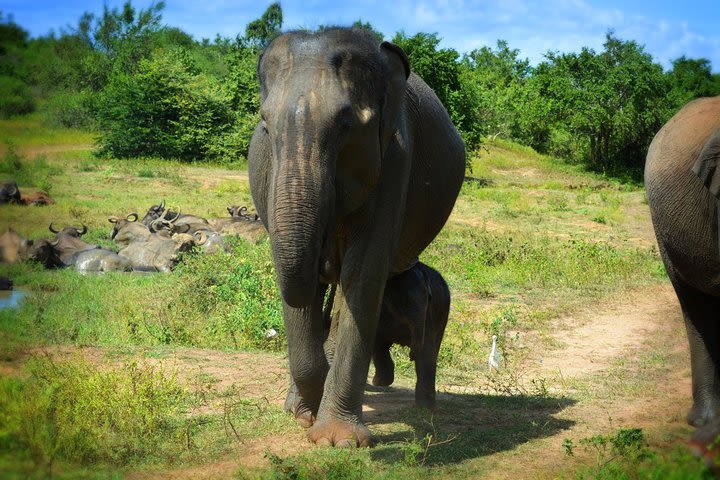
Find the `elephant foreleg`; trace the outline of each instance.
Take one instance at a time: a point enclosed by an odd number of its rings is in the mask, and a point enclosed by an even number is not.
[[[314,301],[310,306],[300,309],[291,307],[284,303],[284,316],[288,347],[290,370],[292,380],[285,406],[286,410],[292,411],[300,423],[305,427],[309,427],[313,424],[319,408],[322,396],[324,383],[329,367],[323,347],[323,343],[325,336],[325,328],[323,324],[323,300],[325,289],[318,287]]]
[[[335,299],[339,303],[337,311],[337,331],[335,337],[334,357],[327,377],[321,403],[315,423],[308,431],[308,438],[315,443],[339,446],[369,446],[371,438],[369,430],[362,422],[362,406],[370,361],[374,344],[380,305],[384,286],[383,271],[377,279],[366,279],[355,289],[341,288],[342,294]]]

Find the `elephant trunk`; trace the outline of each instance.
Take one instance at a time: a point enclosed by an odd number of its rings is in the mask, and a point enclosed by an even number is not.
[[[313,135],[317,131],[299,128],[297,124],[310,122],[306,116],[303,121],[291,122],[296,128],[284,128],[284,135],[275,142],[275,161],[269,206],[269,230],[274,261],[281,295],[288,305],[298,308],[308,306],[313,302],[319,281],[319,264],[322,249],[334,203],[334,173],[330,168],[332,156]]]
[[[284,180],[277,184],[278,193],[270,223],[270,234],[274,261],[280,290],[283,298],[288,305],[298,308],[310,305],[313,300],[318,282],[320,253],[327,227],[326,203],[322,198],[324,188],[315,189],[297,185],[297,179],[287,175]]]

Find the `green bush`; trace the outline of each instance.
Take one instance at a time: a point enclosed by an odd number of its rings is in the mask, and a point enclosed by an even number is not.
[[[141,60],[136,74],[119,74],[113,77],[103,93],[99,107],[100,128],[99,145],[101,154],[124,158],[139,156],[152,156],[190,161],[214,159],[218,160],[229,154],[233,144],[225,144],[221,141],[230,131],[234,120],[229,99],[224,93],[220,82],[212,77],[198,72],[186,52],[177,49],[170,51],[158,51],[150,60]]]
[[[16,115],[26,114],[35,111],[35,102],[29,87],[20,79],[7,76],[0,76],[0,118],[7,118]]]
[[[47,100],[43,106],[46,121],[50,126],[89,129],[94,129],[96,122],[97,94],[87,90],[77,92],[61,90],[56,92],[51,96]]]

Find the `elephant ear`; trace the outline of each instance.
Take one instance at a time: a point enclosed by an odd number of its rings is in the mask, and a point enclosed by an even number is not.
[[[383,101],[382,113],[380,125],[380,130],[381,152],[385,150],[389,144],[397,128],[400,110],[405,94],[405,90],[408,78],[410,74],[410,67],[408,59],[404,51],[398,46],[389,42],[383,42],[380,46],[381,54],[384,56],[386,68],[386,89]]]
[[[703,148],[700,153],[697,160],[693,166],[692,172],[697,175],[712,195],[720,199],[720,129],[717,129]]]

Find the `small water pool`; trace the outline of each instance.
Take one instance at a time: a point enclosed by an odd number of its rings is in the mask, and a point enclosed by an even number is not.
[[[0,309],[13,308],[19,308],[21,302],[28,294],[22,290],[18,289],[12,290],[0,290]]]

